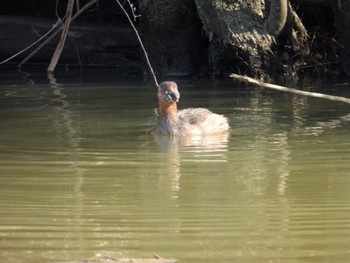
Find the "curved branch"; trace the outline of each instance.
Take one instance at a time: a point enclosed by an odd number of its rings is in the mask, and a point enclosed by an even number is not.
[[[283,29],[286,23],[288,11],[288,0],[270,0],[270,10],[268,18],[266,22],[266,26],[269,33],[270,34],[274,36],[275,38],[279,36]]]
[[[268,83],[263,82],[249,77],[231,73],[230,76],[232,78],[248,82],[254,84],[259,85],[260,87],[272,89],[277,90],[282,92],[286,92],[299,95],[313,97],[335,101],[343,102],[346,103],[350,104],[350,98],[343,97],[339,96],[329,95],[321,93],[311,92],[286,87]]]
[[[125,10],[123,6],[119,1],[120,0],[116,0],[117,3],[120,7],[126,16],[137,37],[141,47],[143,51],[148,65],[151,73],[153,77],[155,83],[158,88],[159,86],[159,85],[155,74],[150,62],[149,58],[142,41],[139,34],[130,17],[126,10]],[[135,20],[135,15],[134,18]],[[129,3],[130,5],[130,2]],[[133,14],[134,16],[134,13]]]

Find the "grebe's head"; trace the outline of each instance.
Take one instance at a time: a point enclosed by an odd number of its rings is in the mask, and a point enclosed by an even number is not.
[[[176,83],[172,81],[166,81],[159,84],[158,93],[158,99],[161,101],[166,102],[170,102],[175,101],[173,102],[178,102],[180,97],[180,92],[179,94],[178,88]]]

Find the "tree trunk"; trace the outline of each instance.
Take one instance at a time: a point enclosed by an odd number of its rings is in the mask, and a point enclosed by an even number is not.
[[[264,63],[268,62],[271,52],[271,48],[274,43],[274,37],[269,33],[264,25],[264,12],[265,7],[264,0],[238,0],[234,1],[214,0],[195,0],[199,16],[202,20],[204,29],[208,36],[210,41],[214,44],[220,57],[221,62],[234,71],[243,71],[254,76],[260,75],[265,67]]]
[[[289,11],[293,18],[289,23],[289,27],[294,29],[283,33],[287,36],[283,39],[296,39],[299,41],[289,41],[288,47],[291,52],[300,53],[300,47],[305,42],[306,31],[293,9],[288,3],[288,0],[222,0],[195,0],[199,16],[203,24],[204,29],[211,43],[211,50],[215,48],[219,58],[219,64],[224,66],[224,70],[244,74],[248,74],[254,77],[271,77],[271,72],[284,72],[284,64],[278,56],[284,53],[278,53],[278,45],[277,38],[281,33],[286,23]],[[296,54],[291,54],[292,57]]]

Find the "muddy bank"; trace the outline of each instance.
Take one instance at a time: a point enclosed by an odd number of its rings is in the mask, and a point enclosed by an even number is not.
[[[144,42],[157,76],[226,76],[232,72],[263,78],[285,76],[295,77],[303,74],[318,75],[330,72],[350,75],[350,4],[344,0],[337,1],[263,0],[238,0],[233,2],[226,0],[137,0],[131,1],[140,17],[135,23]],[[105,0],[91,8],[72,24],[66,44],[59,62],[64,65],[115,67],[133,74],[148,74],[148,69],[134,33],[115,1]],[[27,2],[21,4],[21,8],[15,8],[19,1],[5,4],[0,12],[0,31],[2,38],[0,45],[0,60],[6,58],[31,44],[48,31],[57,18],[56,12],[64,18],[65,4],[60,0],[58,8],[52,3],[25,6]],[[31,63],[48,64],[58,40],[57,36],[30,60]],[[22,61],[28,54],[30,50],[11,61],[15,64]],[[80,1],[81,6],[90,1]],[[126,8],[130,13],[130,7],[125,3]]]

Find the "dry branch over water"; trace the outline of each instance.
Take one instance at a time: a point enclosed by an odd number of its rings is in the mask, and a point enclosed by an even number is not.
[[[249,77],[235,74],[230,74],[231,78],[252,83],[264,88],[273,89],[278,91],[291,93],[293,94],[312,97],[324,99],[329,100],[342,102],[350,104],[350,98],[347,98],[343,97],[324,94],[320,93],[304,91],[277,85],[263,82]]]
[[[72,17],[75,0],[69,0],[67,5],[67,9],[65,17],[65,23],[63,27],[63,31],[62,32],[61,37],[58,43],[55,51],[52,57],[51,61],[47,70],[48,72],[52,72],[54,71],[61,54],[64,46],[69,29]]]

